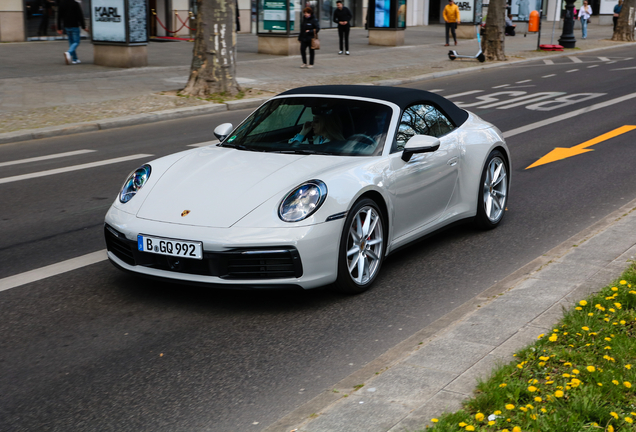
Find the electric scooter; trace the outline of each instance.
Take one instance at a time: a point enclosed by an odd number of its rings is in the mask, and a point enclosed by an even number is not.
[[[483,53],[482,54],[480,35],[481,19],[476,26],[476,30],[478,46],[478,52],[475,56],[465,55],[460,55],[454,50],[450,50],[448,54],[450,60],[454,60],[457,58],[465,58],[476,59],[480,62],[485,62],[485,57]]]

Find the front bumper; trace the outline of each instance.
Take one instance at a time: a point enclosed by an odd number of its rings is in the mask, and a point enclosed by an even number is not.
[[[300,287],[306,289],[326,285],[336,280],[338,248],[344,220],[337,220],[311,226],[283,228],[212,228],[173,224],[141,219],[112,207],[105,219],[105,235],[109,258],[118,268],[145,276],[183,282],[240,289],[251,288],[271,288]],[[203,243],[203,260],[178,258],[137,251],[137,237],[139,233],[169,238],[199,241]]]

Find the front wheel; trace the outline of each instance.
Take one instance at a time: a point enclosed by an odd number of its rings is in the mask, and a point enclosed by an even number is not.
[[[339,292],[347,294],[360,294],[370,288],[379,273],[383,261],[386,244],[385,225],[382,214],[374,200],[366,198],[355,203],[346,219],[341,239],[338,260],[338,276],[333,288]]]
[[[483,229],[492,229],[498,226],[505,215],[508,191],[508,178],[506,161],[502,153],[497,150],[493,150],[489,155],[482,173],[479,187],[478,206],[475,221],[476,226]]]

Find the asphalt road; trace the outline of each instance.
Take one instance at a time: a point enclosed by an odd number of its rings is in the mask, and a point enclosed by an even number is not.
[[[633,92],[636,67],[631,48],[610,50],[610,55],[555,59],[553,65],[540,61],[408,85],[412,87],[440,91],[506,132],[608,101],[604,107],[508,137],[513,160],[512,187],[505,221],[497,230],[482,233],[467,226],[453,228],[390,256],[374,288],[361,296],[341,297],[322,290],[303,292],[254,292],[209,290],[144,280],[120,272],[105,261],[0,293],[0,430],[235,431],[260,430],[339,381],[396,344],[636,196],[635,130],[591,146],[594,151],[533,168],[525,169],[556,147],[572,147],[625,125],[635,124],[634,99],[608,103]],[[211,132],[215,125],[228,121],[236,123],[249,113],[238,111],[107,131],[0,146],[0,279],[103,249],[102,226],[104,215],[128,173],[143,162],[213,139]],[[46,176],[22,179],[16,176],[136,155],[154,155]],[[95,151],[51,159],[14,164],[7,162],[80,150]]]

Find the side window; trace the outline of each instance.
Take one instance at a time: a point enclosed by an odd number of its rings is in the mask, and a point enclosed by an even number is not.
[[[401,151],[410,138],[417,134],[438,137],[446,134],[454,129],[452,123],[437,109],[430,105],[422,104],[418,104],[409,107],[405,110],[400,121],[396,138],[397,144],[395,151]]]

